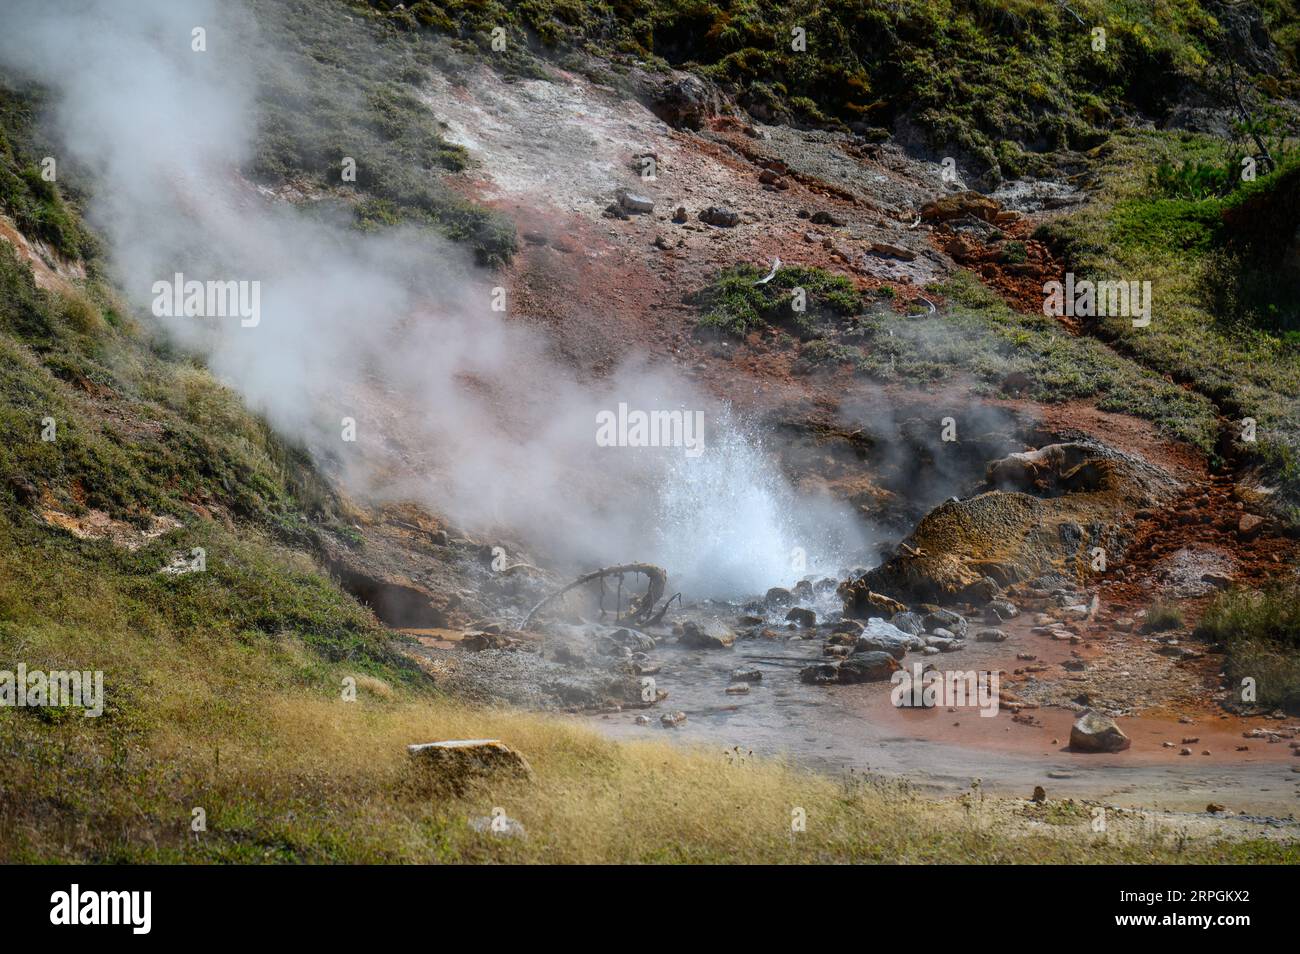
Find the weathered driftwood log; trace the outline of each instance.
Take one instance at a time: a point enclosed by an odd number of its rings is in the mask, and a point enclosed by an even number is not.
[[[632,573],[644,575],[649,580],[645,595],[633,599],[628,619],[640,622],[649,619],[657,602],[664,595],[668,576],[665,570],[655,565],[646,563],[629,563],[600,569],[583,575],[544,598],[531,609],[518,628],[524,630],[538,612],[555,600],[577,587],[593,581]]]

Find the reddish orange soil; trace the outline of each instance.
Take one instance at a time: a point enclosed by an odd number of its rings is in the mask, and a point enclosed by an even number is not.
[[[1022,243],[1025,251],[1024,261],[1007,260],[1005,243],[981,243],[968,235],[956,233],[944,225],[937,226],[931,234],[931,241],[955,261],[976,273],[985,284],[995,291],[1014,308],[1026,313],[1041,312],[1044,296],[1043,287],[1048,281],[1061,279],[1062,267],[1045,244],[1030,238],[1036,223],[1028,217],[1023,217],[1012,224],[1001,226],[1009,241]],[[1062,318],[1062,323],[1076,333],[1078,329],[1071,326],[1072,318]]]

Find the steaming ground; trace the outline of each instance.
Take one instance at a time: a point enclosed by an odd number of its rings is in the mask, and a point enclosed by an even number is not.
[[[470,531],[506,528],[529,546],[578,563],[654,558],[686,585],[723,594],[754,592],[809,572],[838,570],[852,541],[826,540],[826,527],[848,522],[846,512],[801,501],[766,461],[761,448],[710,399],[669,370],[629,359],[599,383],[579,383],[532,332],[511,323],[489,275],[472,267],[463,248],[411,230],[377,236],[360,234],[326,212],[273,203],[239,175],[257,126],[252,79],[275,53],[253,38],[254,26],[231,5],[147,0],[122,17],[91,6],[21,0],[9,7],[0,63],[56,91],[52,120],[68,157],[91,178],[92,220],[109,238],[111,260],[120,285],[143,312],[152,303],[154,283],[182,274],[189,280],[259,282],[261,313],[251,325],[234,317],[160,318],[165,334],[200,356],[280,431],[303,444],[352,491],[375,498],[403,495],[427,505]],[[595,447],[595,415],[622,402],[645,409],[663,406],[703,410],[712,438],[701,458]],[[207,52],[192,51],[189,31],[197,23],[207,30]],[[560,153],[532,156],[533,167],[566,161]]]

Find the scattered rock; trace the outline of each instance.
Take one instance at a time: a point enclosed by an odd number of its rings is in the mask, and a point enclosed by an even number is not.
[[[924,621],[920,615],[912,612],[895,613],[890,620],[891,624],[906,633],[916,636],[922,635],[925,631]]]
[[[707,224],[725,228],[730,228],[739,224],[740,220],[739,212],[723,207],[711,206],[699,213],[699,220]]]
[[[764,599],[764,604],[770,607],[777,606],[788,606],[794,602],[794,597],[791,591],[783,587],[772,587],[766,593]]]
[[[1264,521],[1261,517],[1248,513],[1243,515],[1238,519],[1237,531],[1238,535],[1245,539],[1251,539],[1257,535],[1262,528]]]
[[[711,620],[703,623],[688,621],[683,626],[681,641],[684,645],[701,649],[729,649],[734,646],[735,636],[733,632],[718,620]]]
[[[831,684],[838,681],[838,663],[831,662],[817,663],[800,669],[800,678],[802,682],[810,684]]]
[[[844,619],[834,624],[831,630],[832,634],[843,634],[855,637],[861,634],[864,630],[864,626],[861,622],[851,619]]]
[[[813,610],[803,607],[794,607],[789,610],[785,618],[787,621],[792,622],[803,628],[812,628],[816,626],[816,614]]]
[[[872,652],[885,652],[897,659],[902,659],[909,650],[922,648],[926,644],[921,638],[907,633],[880,619],[870,619],[862,632],[855,640],[855,649],[857,653]]]
[[[975,638],[977,642],[1004,642],[1008,637],[1007,633],[999,629],[994,629],[990,628],[977,631]]]
[[[618,198],[619,205],[627,212],[637,214],[648,214],[654,210],[654,201],[645,195],[623,191],[619,193]]]
[[[870,247],[871,253],[881,256],[895,258],[907,261],[912,261],[916,259],[916,254],[905,247],[889,243],[881,242],[874,242]]]
[[[935,609],[924,617],[923,621],[927,631],[934,632],[939,629],[948,630],[953,636],[965,637],[968,630],[968,621],[958,613],[944,609]]]
[[[762,680],[762,672],[756,668],[752,667],[744,667],[735,669],[731,672],[730,677],[733,681],[748,682],[757,682]]]
[[[898,601],[870,589],[849,580],[838,588],[838,593],[844,604],[844,612],[847,616],[861,618],[877,617],[888,618],[906,612],[908,607]]]
[[[857,652],[840,662],[838,668],[838,681],[842,683],[852,683],[887,680],[893,673],[901,668],[893,656],[883,651],[871,651],[867,652]]]
[[[1019,615],[1019,609],[1011,602],[1004,600],[994,600],[989,603],[986,610],[1001,619],[1006,620],[1014,618]]]
[[[629,649],[634,652],[645,653],[653,651],[657,645],[654,638],[638,631],[625,628],[618,628],[608,635],[609,639],[618,645]]]
[[[667,712],[661,715],[660,722],[664,727],[675,728],[683,724],[687,721],[687,717],[685,713],[681,711]]]

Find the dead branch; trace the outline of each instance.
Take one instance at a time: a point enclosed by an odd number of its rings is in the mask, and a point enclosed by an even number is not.
[[[583,575],[545,597],[531,609],[517,629],[523,630],[538,612],[555,600],[577,587],[593,581],[613,577],[621,577],[628,572],[647,576],[648,586],[644,596],[634,599],[628,618],[640,623],[650,618],[651,613],[666,589],[667,575],[665,570],[655,565],[646,563],[630,563],[603,568]]]
[[[678,592],[668,599],[654,616],[648,622],[652,625],[661,623],[667,611],[675,600],[678,604],[680,609],[682,602],[682,594]]]

